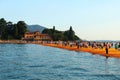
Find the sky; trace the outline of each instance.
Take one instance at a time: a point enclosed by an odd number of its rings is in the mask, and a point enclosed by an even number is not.
[[[119,37],[120,29],[120,0],[0,0],[0,18],[4,18],[8,21],[13,21],[11,22],[16,23],[21,20],[26,22],[26,23],[30,25],[34,24],[38,24],[44,26],[48,28],[52,28],[53,26],[57,27],[55,28],[62,31],[68,30],[71,25],[77,36],[78,36],[82,39],[89,40],[120,40],[120,35]]]

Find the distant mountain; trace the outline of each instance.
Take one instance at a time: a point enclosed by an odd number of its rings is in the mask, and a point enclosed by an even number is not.
[[[28,31],[32,32],[36,31],[40,31],[41,34],[43,30],[47,28],[40,25],[27,25],[27,27]]]

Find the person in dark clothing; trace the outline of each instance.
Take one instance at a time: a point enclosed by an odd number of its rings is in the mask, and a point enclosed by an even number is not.
[[[106,54],[110,53],[108,52],[109,46],[109,44],[107,42],[105,46]]]
[[[108,54],[108,48],[106,48],[106,54]]]

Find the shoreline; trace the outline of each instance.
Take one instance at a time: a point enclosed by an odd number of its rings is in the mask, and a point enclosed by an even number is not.
[[[105,57],[109,57],[120,58],[120,51],[119,50],[115,50],[115,48],[110,48],[109,51],[109,53],[107,54],[106,55],[105,48],[101,49],[97,48],[99,49],[90,48],[92,47],[86,48],[77,48],[77,46],[71,46],[73,47],[67,46],[65,46],[61,44],[48,43],[40,41],[36,42],[37,41],[31,41],[33,42],[29,41],[15,40],[0,40],[0,44],[36,44],[46,46],[57,48],[68,50],[80,52],[89,52],[91,54],[96,55],[100,55]]]
[[[42,41],[37,42],[35,41],[29,41],[17,40],[0,40],[0,44],[40,44],[41,42]]]
[[[44,46],[48,46],[62,49],[74,51],[81,52],[87,52],[94,55],[99,55],[103,56],[107,58],[107,57],[120,58],[120,51],[116,50],[114,49],[116,48],[111,48],[109,49],[109,53],[107,54],[106,55],[105,48],[101,49],[95,49],[88,47],[90,48],[77,48],[77,46],[69,47],[71,46],[66,46],[55,44],[40,44]]]

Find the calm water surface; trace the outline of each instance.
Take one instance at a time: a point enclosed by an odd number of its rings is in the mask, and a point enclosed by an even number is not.
[[[109,58],[107,59],[104,57],[97,55],[93,55],[88,53],[71,51],[55,48],[42,46],[38,45],[30,44],[0,44],[0,80],[120,80],[120,59],[113,58]]]

